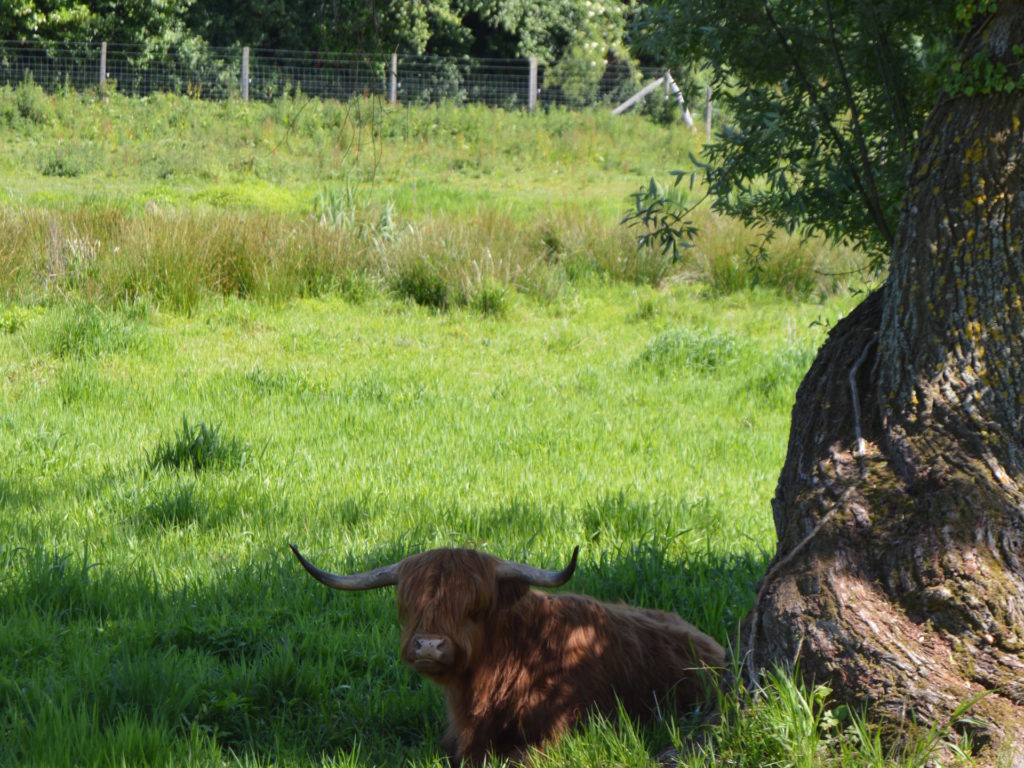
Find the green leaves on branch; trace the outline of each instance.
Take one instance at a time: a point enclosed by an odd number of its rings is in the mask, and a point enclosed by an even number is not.
[[[945,90],[952,96],[980,96],[1014,92],[1024,88],[1024,45],[1015,44],[997,54],[992,46],[984,45],[978,50],[977,45],[989,34],[988,30],[995,16],[999,13],[1014,12],[1014,5],[1003,0],[1002,9],[998,0],[962,0],[956,4],[956,17],[962,28],[964,42],[962,50],[949,54],[948,70],[944,83]]]
[[[649,183],[631,196],[634,200],[634,209],[623,218],[622,223],[640,230],[637,238],[638,248],[659,248],[663,256],[671,255],[672,263],[679,262],[680,250],[692,247],[692,241],[698,229],[687,217],[695,206],[686,206],[687,199],[678,185],[685,174],[681,171],[672,171],[675,181],[671,190],[664,190],[653,177]],[[691,174],[691,188],[694,179]]]
[[[1012,52],[1016,61],[1008,65],[1000,61],[993,61],[988,51],[979,52],[965,61],[953,61],[947,83],[947,91],[952,95],[972,96],[977,95],[988,95],[1002,92],[1009,93],[1024,87],[1024,75],[1021,71],[1024,57],[1024,46],[1013,46]]]
[[[163,0],[157,3],[146,0],[120,0],[116,4],[104,0],[0,0],[0,40],[28,41],[49,43],[59,41],[78,42],[103,40],[124,43],[179,43],[192,36],[185,28],[185,17],[192,0]]]
[[[997,0],[962,0],[956,4],[955,12],[957,20],[966,26],[972,24],[975,18],[980,15],[988,15],[996,12],[998,5]]]
[[[368,3],[357,0],[282,3],[278,0],[251,0],[243,4],[218,0],[57,0],[0,0],[0,40],[141,43],[161,50],[180,45],[227,47],[242,45],[260,48],[353,53],[391,53],[502,58],[537,57],[543,64],[591,70],[599,79],[609,56],[621,61],[632,61],[627,30],[638,5],[632,0],[393,0]]]
[[[876,267],[883,265],[891,249],[917,136],[941,89],[944,58],[955,45],[954,0],[873,2],[868,0],[668,0],[648,5],[642,17],[646,50],[668,61],[706,61],[724,128],[714,142],[705,146],[706,180],[714,209],[762,229],[780,228],[849,243],[872,256]]]

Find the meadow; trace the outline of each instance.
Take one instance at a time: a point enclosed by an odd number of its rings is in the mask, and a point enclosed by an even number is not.
[[[444,106],[388,111],[371,102],[337,106],[296,97],[269,105],[44,93],[25,85],[0,93],[0,312],[0,765],[443,765],[436,743],[444,721],[441,694],[399,663],[394,597],[389,591],[340,595],[313,583],[289,554],[288,542],[332,570],[362,569],[435,546],[471,546],[538,566],[561,567],[576,544],[583,549],[570,590],[679,612],[725,644],[733,639],[775,546],[769,503],[784,454],[794,391],[832,323],[855,304],[854,254],[779,237],[775,260],[755,277],[744,256],[755,235],[697,208],[702,235],[678,263],[636,247],[634,234],[619,224],[636,188],[700,147],[693,135],[634,116],[558,112],[536,115]],[[806,690],[781,673],[762,692],[723,693],[723,722],[711,727],[669,719],[644,727],[598,721],[535,758],[534,765],[641,765],[700,726],[709,732],[692,765],[924,765],[929,741],[890,755],[868,723],[829,704],[827,689]]]

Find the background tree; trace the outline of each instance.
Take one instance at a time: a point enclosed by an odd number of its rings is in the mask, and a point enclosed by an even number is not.
[[[179,41],[188,37],[183,20],[192,0],[167,0],[157,3],[133,0],[115,2],[111,0],[89,0],[83,3],[72,0],[0,0],[0,39],[31,42],[73,42],[106,40],[110,42],[155,44],[161,41]]]
[[[481,0],[432,0],[423,3],[406,0],[379,0],[369,3],[346,0],[298,0],[289,4],[273,0],[248,0],[242,4],[219,0],[193,0],[186,15],[189,27],[213,46],[249,45],[254,47],[358,53],[396,50],[403,53],[502,58],[537,56],[542,63],[552,64],[570,55],[578,57],[585,50],[587,63],[596,57],[602,62],[609,51],[626,58],[626,21],[637,7],[632,0],[504,0],[488,2]]]
[[[423,53],[429,41],[436,35],[450,34],[460,24],[449,0],[432,0],[428,2],[412,2],[408,0],[383,0],[368,3],[349,0],[298,0],[286,3],[275,0],[248,0],[242,4],[221,0],[195,0],[189,9],[188,25],[212,46],[246,45],[259,48],[348,53],[371,53],[397,50],[407,53]]]
[[[830,684],[836,695],[898,730],[912,722],[945,725],[963,703],[973,703],[972,717],[955,725],[989,763],[1024,765],[1024,259],[1024,3],[1009,0],[926,4],[859,1],[683,0],[657,12],[667,32],[710,59],[735,121],[709,149],[709,179],[716,206],[749,221],[820,232],[856,243],[877,257],[891,254],[886,282],[834,328],[797,392],[787,456],[772,504],[778,547],[741,632],[741,658],[752,679],[764,668],[795,665],[801,676]]]

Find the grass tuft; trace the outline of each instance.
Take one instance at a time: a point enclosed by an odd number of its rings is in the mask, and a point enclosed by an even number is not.
[[[688,328],[680,328],[663,332],[650,341],[636,359],[637,366],[665,375],[682,370],[701,372],[711,372],[735,358],[738,350],[738,342],[731,333],[707,330],[695,331]]]
[[[392,280],[392,289],[398,297],[410,300],[422,306],[443,310],[448,309],[449,297],[449,287],[434,265],[425,259],[415,257],[399,267]]]
[[[28,310],[19,306],[12,306],[10,307],[0,307],[0,333],[14,334],[23,328],[26,320],[29,314]]]
[[[71,303],[58,306],[56,310],[41,327],[42,345],[48,352],[58,358],[93,358],[110,353],[139,351],[143,346],[144,327],[126,319],[116,312],[105,310],[94,304],[84,303]]]
[[[219,427],[208,425],[203,421],[190,426],[187,416],[182,416],[181,431],[166,441],[161,441],[151,454],[147,454],[147,463],[150,469],[192,470],[195,474],[208,469],[237,468],[242,466],[248,453],[248,448],[235,440],[223,437]],[[183,494],[176,495],[170,504],[169,514],[174,515],[176,510],[192,508],[192,488],[183,489]]]
[[[185,483],[169,490],[164,494],[146,504],[141,513],[141,518],[154,525],[177,528],[184,527],[201,519],[202,515],[201,503],[197,496],[194,483]]]
[[[487,280],[477,289],[471,300],[472,307],[485,316],[501,316],[505,314],[507,307],[507,288],[496,281]]]
[[[86,155],[84,148],[72,146],[58,146],[40,165],[40,173],[47,177],[72,178],[82,176],[90,170],[90,164],[89,159]]]

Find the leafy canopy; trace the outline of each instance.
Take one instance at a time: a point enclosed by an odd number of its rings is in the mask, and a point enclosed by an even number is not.
[[[0,40],[10,40],[40,42],[106,40],[110,42],[164,44],[180,42],[187,37],[182,19],[192,0],[85,0],[0,0]]]
[[[542,63],[553,63],[567,56],[598,55],[625,50],[626,19],[635,9],[635,0],[433,0],[422,1],[400,0],[366,3],[361,0],[297,0],[283,5],[279,0],[255,0],[243,5],[227,0],[190,0],[189,25],[213,45],[249,45],[254,47],[345,52],[391,52],[498,58],[538,57]]]
[[[710,192],[715,208],[753,225],[822,234],[834,240],[849,242],[872,255],[874,267],[881,267],[891,249],[916,137],[943,86],[959,29],[956,0],[677,0],[668,0],[647,6],[643,19],[644,50],[667,60],[707,61],[718,106],[725,110],[727,124],[705,151]]]

